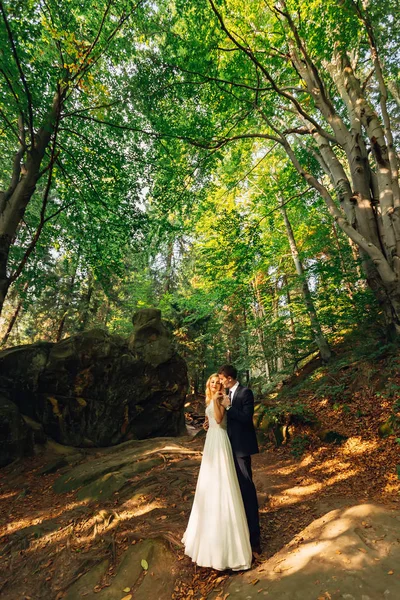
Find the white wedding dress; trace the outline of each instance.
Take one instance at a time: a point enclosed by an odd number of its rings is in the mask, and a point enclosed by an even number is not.
[[[232,451],[226,428],[226,412],[220,425],[216,421],[214,415],[213,400],[205,409],[209,424],[193,504],[187,528],[182,540],[185,546],[185,554],[200,566],[213,568],[219,570],[244,570],[251,568],[252,556],[247,521],[234,463]]]

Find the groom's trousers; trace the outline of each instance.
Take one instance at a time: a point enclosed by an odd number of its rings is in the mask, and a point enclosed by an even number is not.
[[[240,488],[242,496],[250,534],[250,542],[252,547],[256,547],[260,545],[260,529],[259,520],[258,503],[255,486],[252,479],[251,456],[238,457],[234,455],[234,460]]]

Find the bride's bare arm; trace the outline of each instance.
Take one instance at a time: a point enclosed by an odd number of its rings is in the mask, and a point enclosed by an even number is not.
[[[222,406],[221,402],[220,402],[223,397],[223,395],[221,392],[217,392],[214,396],[213,398],[214,412],[215,419],[219,425],[222,421],[224,416],[225,410],[224,406]]]

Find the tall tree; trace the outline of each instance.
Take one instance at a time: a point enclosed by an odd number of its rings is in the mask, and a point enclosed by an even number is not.
[[[284,199],[280,198],[281,210],[283,218],[294,264],[298,275],[301,282],[301,286],[304,300],[311,323],[311,327],[315,337],[315,340],[320,352],[322,360],[326,362],[331,358],[331,351],[328,343],[322,331],[315,307],[313,302],[311,293],[307,279],[307,276],[300,258],[299,253],[294,235],[292,226],[289,219],[285,205]]]
[[[152,61],[145,66],[146,78],[152,72],[162,86],[155,85],[155,93],[143,100],[155,130],[166,133],[169,101],[177,103],[175,118],[168,122],[169,133],[198,147],[216,151],[244,139],[263,141],[266,152],[281,146],[301,177],[321,195],[335,224],[359,247],[367,279],[382,308],[389,328],[400,333],[400,202],[395,138],[392,129],[393,110],[388,82],[393,81],[393,65],[398,43],[392,16],[396,1],[386,0],[375,7],[365,2],[318,0],[310,4],[301,0],[280,1],[275,4],[266,3],[261,11],[258,1],[231,0],[225,3],[209,0],[200,2],[167,2],[156,14],[160,33]],[[391,43],[382,44],[382,28]]]
[[[121,141],[129,109],[118,94],[123,86],[116,83],[116,67],[129,64],[134,53],[134,43],[128,46],[124,31],[132,32],[132,22],[142,9],[144,2],[140,0],[136,3],[129,0],[99,0],[95,9],[76,0],[69,1],[67,11],[65,4],[52,0],[28,2],[24,0],[0,0],[0,46],[2,58],[0,73],[2,84],[0,91],[0,117],[5,135],[2,141],[2,150],[5,160],[0,175],[0,185],[4,186],[0,194],[0,312],[10,286],[20,275],[35,247],[45,225],[77,202],[76,195],[84,188],[90,187],[98,205],[107,207],[108,195],[104,184],[107,176],[109,189],[115,174],[111,165],[104,165],[105,153],[100,157],[99,148],[108,148],[110,158],[116,155],[116,145],[110,136],[106,143],[100,130],[106,128],[113,132],[113,138]],[[39,220],[27,240],[22,236],[27,208],[37,200]],[[119,164],[127,163],[123,147],[118,147]],[[10,261],[11,246],[17,246],[18,262]],[[52,194],[55,179],[64,181],[58,187],[56,195]],[[96,156],[100,159],[96,163],[97,176],[93,177],[93,166]],[[98,133],[88,130],[93,123],[97,124]],[[91,156],[91,166],[86,166],[87,154]],[[99,190],[95,184],[98,179],[103,180]],[[117,104],[121,109],[115,114],[112,110]],[[131,138],[135,129],[131,122]],[[75,197],[71,197],[70,188],[75,192]]]

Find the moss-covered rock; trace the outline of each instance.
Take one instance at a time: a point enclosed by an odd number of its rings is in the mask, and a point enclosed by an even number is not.
[[[120,600],[126,596],[141,600],[169,600],[172,596],[176,578],[180,569],[178,561],[166,543],[160,539],[148,539],[129,547],[125,552],[116,568],[115,576],[111,578],[107,586],[102,589],[98,588],[108,568],[108,561],[103,561],[94,566],[71,586],[68,591],[65,600],[76,600],[84,596],[88,600]],[[148,566],[147,570],[143,569],[143,564]],[[123,592],[129,588],[129,592]]]
[[[57,494],[78,490],[78,498],[82,500],[94,500],[109,497],[124,486],[127,481],[139,474],[147,472],[165,462],[162,456],[163,452],[180,452],[181,446],[165,438],[159,438],[146,441],[128,442],[106,450],[100,459],[96,458],[77,465],[62,474],[54,483],[53,488]],[[66,459],[70,462],[71,458],[67,456]]]
[[[114,445],[129,439],[144,439],[150,437],[179,435],[184,429],[184,405],[187,387],[187,368],[182,358],[176,353],[171,335],[161,320],[161,314],[159,310],[147,309],[134,314],[134,332],[129,340],[113,335],[100,328],[78,334],[54,344],[36,344],[9,349],[0,353],[0,386],[25,415],[42,425],[45,434],[63,445],[86,447]]]
[[[381,438],[385,438],[395,434],[392,421],[390,419],[382,423],[381,423],[378,429],[378,433]]]
[[[285,443],[287,443],[294,433],[297,425],[309,425],[313,427],[316,425],[317,421],[314,415],[307,409],[301,405],[290,406],[286,405],[267,406],[260,404],[255,407],[254,417],[253,421],[256,429],[258,439],[261,443],[267,440],[271,441],[278,447]]]
[[[332,444],[340,444],[347,440],[347,436],[343,435],[336,431],[332,430],[320,430],[317,434],[321,441],[325,443]]]

